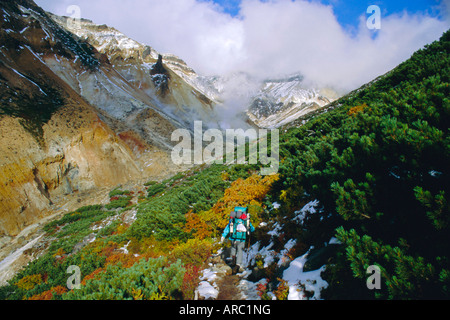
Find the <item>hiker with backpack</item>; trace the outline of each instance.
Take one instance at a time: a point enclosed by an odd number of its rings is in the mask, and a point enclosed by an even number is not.
[[[221,244],[228,236],[232,243],[231,252],[233,273],[242,272],[245,270],[242,266],[243,253],[245,246],[246,241],[251,232],[256,231],[250,221],[250,216],[246,208],[237,207],[231,213],[229,222],[224,231],[221,240]]]

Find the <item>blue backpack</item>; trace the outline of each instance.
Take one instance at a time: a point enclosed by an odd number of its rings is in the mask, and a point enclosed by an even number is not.
[[[250,216],[248,212],[248,207],[235,207],[234,211],[231,213],[230,220],[230,233],[232,238],[236,240],[245,240],[248,233],[250,233]]]

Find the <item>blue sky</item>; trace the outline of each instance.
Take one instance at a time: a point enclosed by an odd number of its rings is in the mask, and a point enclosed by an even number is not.
[[[406,11],[411,14],[414,14],[420,12],[424,12],[432,16],[436,16],[440,14],[437,12],[436,7],[439,3],[439,1],[433,0],[397,0],[393,1],[369,0],[316,0],[324,4],[333,6],[334,11],[341,25],[346,26],[356,26],[359,21],[359,16],[365,12],[369,5],[378,5],[382,11],[382,16],[385,15],[398,14]],[[211,1],[221,6],[224,11],[234,17],[239,15],[240,7],[242,0],[199,0],[202,1]]]
[[[440,20],[444,19],[442,10],[441,1],[437,0],[397,0],[393,1],[373,0],[306,0],[310,2],[317,2],[322,4],[331,6],[338,22],[349,35],[354,36],[358,33],[358,27],[360,23],[360,18],[362,15],[371,16],[366,11],[369,6],[376,5],[380,7],[382,18],[393,15],[401,15],[405,13],[412,15],[421,14],[436,18]],[[202,2],[211,2],[219,6],[220,10],[228,14],[232,17],[239,18],[241,13],[241,6],[242,0],[196,0]],[[374,39],[378,36],[379,30],[373,29],[371,37]],[[262,2],[269,2],[274,0],[258,0]],[[291,0],[293,2],[300,0]]]
[[[395,14],[400,14],[406,11],[410,14],[422,13],[426,13],[432,16],[435,16],[437,12],[432,8],[438,5],[438,1],[428,0],[397,0],[393,1],[361,0],[322,0],[321,2],[325,4],[331,4],[337,17],[339,22],[344,26],[349,25],[355,26],[358,22],[358,16],[366,11],[369,5],[377,5],[380,7],[382,16],[385,16]]]

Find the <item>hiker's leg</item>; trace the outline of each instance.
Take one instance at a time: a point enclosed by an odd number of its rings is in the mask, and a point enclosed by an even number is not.
[[[232,242],[231,251],[231,264],[234,266],[236,263],[236,258],[237,250],[236,246],[238,241],[234,241]]]
[[[236,264],[242,267],[243,259],[243,253],[245,246],[245,242],[243,241],[236,241],[237,243],[237,249],[236,260]]]

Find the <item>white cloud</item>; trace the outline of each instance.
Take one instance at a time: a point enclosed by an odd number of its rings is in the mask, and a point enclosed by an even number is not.
[[[246,71],[257,77],[269,77],[297,72],[303,73],[309,82],[322,86],[326,85],[345,90],[353,89],[390,70],[424,45],[438,39],[442,33],[448,29],[449,23],[429,16],[404,14],[383,17],[381,29],[375,39],[366,26],[366,13],[361,11],[361,22],[355,35],[350,34],[338,23],[331,6],[326,6],[316,1],[275,0],[262,2],[258,0],[243,0],[240,17],[232,17],[210,2],[198,2],[194,0],[136,0],[132,1],[114,0],[36,0],[43,7],[58,14],[64,14],[67,7],[72,4],[80,5],[82,16],[93,20],[97,23],[110,25],[138,41],[148,44],[158,51],[177,54],[201,74],[224,74],[235,71]]]
[[[309,81],[322,85],[328,85],[347,90],[357,87],[388,71],[407,58],[420,47],[437,39],[448,28],[449,24],[427,16],[410,16],[406,14],[389,16],[382,19],[382,27],[376,38],[372,38],[373,32],[366,27],[366,16],[363,11],[358,31],[354,37],[347,33],[339,24],[330,6],[325,6],[314,2],[282,0],[264,3],[254,0],[244,1],[242,12],[244,16],[243,22],[246,39],[244,47],[249,58],[245,64],[246,68],[268,74],[302,72]]]
[[[149,45],[159,52],[176,54],[185,60],[198,71],[204,73],[224,73],[242,53],[244,35],[241,21],[221,12],[218,6],[208,2],[198,2],[194,0],[128,0],[38,0],[37,3],[55,14],[64,15],[68,6],[74,4],[81,8],[82,17],[90,19],[99,24],[105,24],[114,27],[133,39]]]

